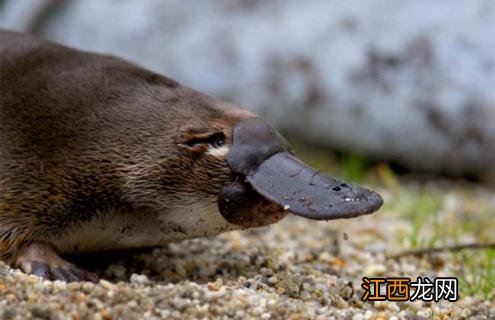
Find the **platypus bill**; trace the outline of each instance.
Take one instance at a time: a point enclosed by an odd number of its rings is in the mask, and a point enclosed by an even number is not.
[[[175,81],[115,57],[76,50],[24,34],[2,31],[0,35],[1,98],[0,105],[0,258],[14,267],[48,279],[97,281],[97,277],[64,260],[60,254],[116,249],[158,246],[172,241],[213,235],[230,230],[264,226],[277,222],[289,213],[316,220],[349,218],[374,212],[382,205],[382,199],[377,193],[355,185],[337,180],[310,168],[295,157],[288,143],[274,128],[253,114],[179,84]]]

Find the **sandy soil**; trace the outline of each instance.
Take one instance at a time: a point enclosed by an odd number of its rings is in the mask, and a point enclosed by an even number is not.
[[[448,186],[442,191],[438,207],[424,206],[416,210],[430,210],[425,219],[435,217],[434,223],[424,222],[419,232],[407,214],[408,209],[418,207],[418,203],[406,201],[438,187],[411,187],[405,191],[380,190],[388,204],[377,214],[345,221],[315,222],[291,216],[273,227],[247,232],[234,232],[210,239],[200,239],[171,244],[167,247],[143,252],[94,255],[90,257],[77,257],[81,262],[93,260],[89,267],[104,278],[98,284],[51,282],[13,270],[0,263],[0,319],[160,319],[164,318],[189,319],[246,319],[250,318],[279,319],[495,319],[495,310],[493,300],[495,289],[483,294],[473,286],[480,285],[475,278],[487,271],[485,256],[492,257],[487,250],[478,250],[467,257],[465,253],[443,252],[421,256],[407,256],[394,260],[386,256],[409,249],[415,241],[429,241],[434,232],[439,233],[435,244],[443,244],[493,240],[493,221],[495,204],[490,190]],[[361,285],[363,276],[406,276],[414,279],[418,276],[458,276],[464,279],[460,285],[458,302],[361,302],[363,291]],[[463,229],[459,224],[466,218],[475,222],[475,227]],[[457,228],[464,230],[451,235],[449,230]],[[417,232],[417,239],[410,236]]]

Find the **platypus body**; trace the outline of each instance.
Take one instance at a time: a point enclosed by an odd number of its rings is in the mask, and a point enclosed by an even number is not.
[[[265,122],[253,114],[184,86],[169,78],[146,70],[118,58],[76,50],[24,34],[2,31],[0,41],[0,259],[27,272],[50,279],[95,281],[97,277],[62,259],[59,254],[115,249],[159,246],[175,240],[214,235],[225,231],[269,225],[285,217],[289,212],[312,219],[327,219],[354,217],[376,211],[383,203],[379,195],[366,189],[339,181],[312,170],[294,157],[286,140]]]

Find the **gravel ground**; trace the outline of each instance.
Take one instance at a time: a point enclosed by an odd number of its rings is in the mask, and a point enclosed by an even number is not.
[[[418,276],[456,276],[465,269],[465,262],[459,254],[444,252],[427,255],[422,257],[408,256],[398,259],[389,259],[387,255],[406,250],[415,240],[411,236],[416,230],[409,217],[399,211],[418,205],[412,199],[432,190],[440,190],[441,196],[438,208],[422,207],[440,222],[440,228],[432,231],[432,224],[425,223],[417,237],[424,240],[434,231],[452,229],[469,214],[469,221],[475,221],[475,227],[453,235],[449,233],[437,235],[443,244],[461,242],[493,240],[495,201],[492,196],[493,192],[479,187],[433,186],[419,187],[412,185],[404,191],[379,190],[384,196],[387,204],[378,214],[345,221],[315,222],[291,216],[270,228],[244,232],[234,232],[210,239],[200,239],[171,244],[167,247],[143,252],[103,254],[76,258],[80,261],[94,260],[89,267],[105,279],[97,283],[71,283],[42,281],[34,276],[27,276],[0,263],[0,319],[163,319],[245,319],[249,318],[282,319],[495,319],[494,288],[488,296],[479,294],[471,295],[469,279],[482,272],[482,265],[475,260],[468,262],[474,265],[473,273],[464,273],[468,286],[460,286],[460,299],[456,302],[361,302],[363,291],[360,286],[363,276],[407,276],[414,279]],[[479,250],[475,256],[481,256],[485,250]]]

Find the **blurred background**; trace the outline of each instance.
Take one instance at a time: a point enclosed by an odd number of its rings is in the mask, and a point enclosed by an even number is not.
[[[267,256],[278,262],[289,253],[294,257],[323,256],[328,252],[339,279],[353,282],[357,289],[363,276],[406,275],[415,278],[419,275],[458,276],[461,296],[485,299],[491,307],[495,296],[495,201],[493,185],[478,182],[495,182],[495,1],[491,0],[366,0],[269,0],[131,0],[0,0],[0,19],[2,28],[26,31],[77,48],[120,56],[173,78],[184,84],[256,112],[271,122],[288,136],[300,158],[318,169],[351,181],[362,183],[379,191],[386,203],[377,214],[357,219],[318,224],[302,219],[287,219],[265,233],[233,233],[203,242],[199,250],[210,260],[220,255],[211,248],[222,248],[225,257],[232,257],[229,244],[244,243],[238,250],[240,255]],[[188,255],[192,244],[185,242],[172,253],[165,251],[166,259],[153,257],[148,268],[159,271],[153,281],[167,279],[213,281],[218,277],[216,266],[210,270],[201,262],[202,275],[176,276],[174,263],[185,264],[198,255]],[[127,281],[132,272],[142,272],[139,255],[125,259],[123,272],[101,271],[106,277]],[[406,250],[422,250],[436,247],[441,254],[411,255]],[[227,265],[222,272],[235,278],[246,273]],[[309,265],[314,271],[329,262],[316,259]],[[255,267],[247,276],[252,282],[258,271]],[[279,276],[290,280],[299,271]],[[407,256],[398,264],[393,254]],[[461,309],[471,310],[470,304],[461,304]],[[298,266],[298,259],[287,264]],[[452,179],[451,176],[474,179]],[[449,312],[447,318],[458,318]],[[482,305],[477,299],[471,304]]]
[[[162,73],[199,90],[222,98],[258,113],[304,145],[308,143],[328,149],[361,155],[368,159],[385,160],[403,169],[475,177],[487,180],[494,178],[495,164],[495,1],[489,0],[450,1],[335,0],[289,1],[228,0],[192,1],[175,0],[157,1],[80,0],[72,1],[48,0],[2,0],[0,4],[2,27],[31,32],[73,47],[122,56],[143,66]]]

